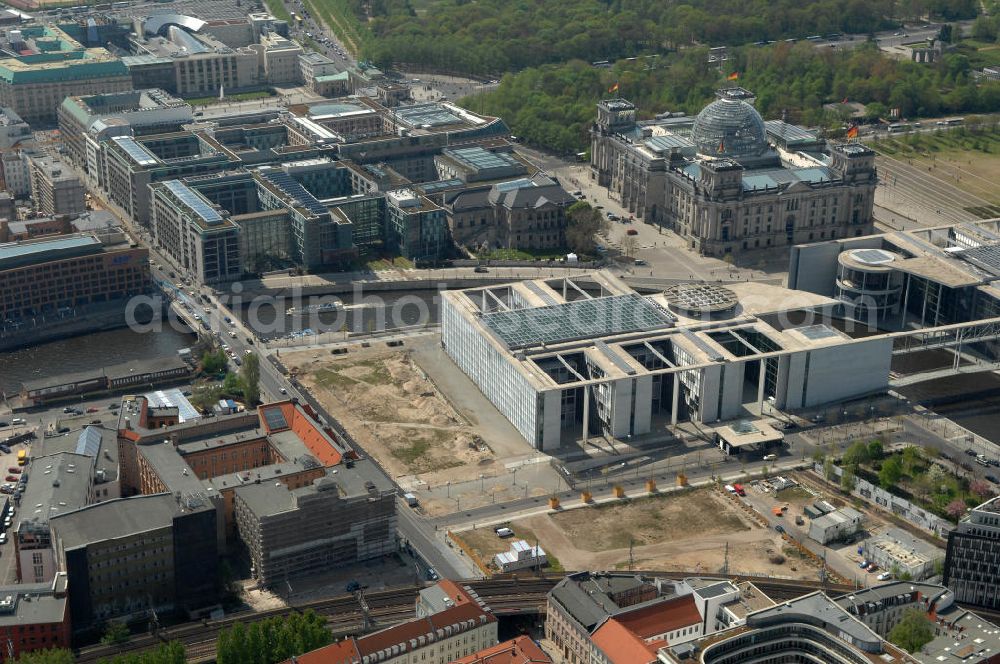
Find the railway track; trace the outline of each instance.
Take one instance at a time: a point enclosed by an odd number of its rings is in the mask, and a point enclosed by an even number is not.
[[[77,662],[86,663],[123,653],[132,653],[150,649],[165,641],[179,641],[184,647],[191,664],[213,662],[219,632],[237,622],[251,623],[297,610],[302,611],[310,609],[326,617],[334,636],[338,638],[365,632],[365,618],[356,597],[352,595],[341,596],[305,602],[290,607],[257,613],[247,612],[233,614],[221,620],[187,623],[162,630],[157,637],[149,634],[133,636],[128,643],[117,647],[99,645],[82,648],[77,653]],[[564,574],[525,578],[508,576],[465,583],[499,615],[536,611],[544,614],[547,594]],[[409,586],[365,593],[365,599],[369,607],[369,630],[385,628],[413,617],[418,588]],[[816,590],[835,596],[857,590],[853,586],[841,584],[825,584],[815,581],[766,578],[716,574],[710,576],[740,581],[749,581],[771,598],[780,601],[792,599]],[[634,574],[679,580],[695,575],[690,572],[638,571]],[[967,607],[983,617],[1000,625],[1000,612]]]

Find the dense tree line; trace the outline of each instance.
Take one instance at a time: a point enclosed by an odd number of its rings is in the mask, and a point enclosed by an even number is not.
[[[958,113],[995,112],[1000,106],[1000,83],[974,81],[967,57],[949,53],[932,66],[884,58],[873,42],[850,50],[818,49],[809,43],[779,43],[765,47],[750,46],[733,49],[727,71],[739,71],[739,84],[758,94],[757,107],[766,119],[785,117],[790,121],[811,126],[841,126],[844,119],[823,109],[823,104],[845,99],[869,104],[871,117],[885,117],[897,107],[904,118]],[[667,110],[695,113],[712,100],[714,90],[727,84],[723,72],[709,66],[706,50],[693,48],[663,57],[621,61],[611,69],[596,68],[582,61],[531,68],[504,77],[494,91],[463,100],[472,109],[504,117],[516,135],[534,145],[562,153],[578,152],[587,146],[587,130],[595,117],[595,103],[617,82],[620,95],[636,103],[640,116],[647,119]]]
[[[311,610],[301,613],[294,613],[281,617],[273,617],[245,626],[238,622],[232,627],[221,631],[218,638],[216,660],[218,664],[275,664],[329,644],[333,640],[324,618]]]
[[[468,73],[494,75],[548,63],[558,63],[577,58],[590,61],[618,59],[652,53],[663,53],[688,44],[731,45],[831,33],[865,33],[898,25],[901,18],[935,15],[950,20],[976,16],[977,0],[689,0],[679,3],[645,0],[429,0],[336,0],[339,13],[351,12],[351,19],[368,27],[362,55],[378,64],[415,63]]]
[[[186,660],[185,650],[181,644],[175,641],[159,645],[154,649],[141,652],[118,655],[111,658],[103,658],[99,660],[99,664],[185,664]],[[17,660],[17,664],[73,664],[75,658],[71,650],[65,649],[45,649],[25,653]],[[14,664],[12,660],[5,660],[10,664]]]

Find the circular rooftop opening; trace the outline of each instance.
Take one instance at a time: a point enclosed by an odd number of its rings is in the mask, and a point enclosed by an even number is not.
[[[664,295],[672,310],[687,314],[700,315],[717,313],[733,309],[738,304],[738,297],[732,290],[718,285],[706,283],[680,283],[672,286],[664,291]]]

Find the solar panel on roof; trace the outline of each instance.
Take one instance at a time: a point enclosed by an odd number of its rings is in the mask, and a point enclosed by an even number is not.
[[[983,245],[966,251],[961,254],[964,259],[990,272],[996,276],[1000,276],[1000,245]]]
[[[269,171],[262,173],[264,177],[273,184],[280,188],[283,192],[314,215],[322,215],[327,213],[328,209],[297,181],[284,171]]]
[[[710,361],[720,361],[725,358],[720,352],[690,330],[686,329],[682,330],[683,337],[705,353]]]
[[[524,178],[514,180],[500,183],[494,185],[497,191],[502,192],[512,191],[518,189],[526,187],[533,186],[532,179]]]
[[[880,249],[859,249],[851,252],[851,257],[860,262],[872,265],[877,265],[892,262],[895,257],[890,253]]]
[[[202,197],[179,180],[171,180],[164,182],[164,186],[176,196],[179,200],[196,214],[204,221],[209,224],[214,224],[222,221],[223,219],[219,213]]]
[[[461,118],[445,108],[436,104],[424,104],[397,108],[394,113],[399,119],[413,126],[438,126],[457,123],[461,122]]]
[[[817,141],[817,136],[813,133],[799,126],[787,123],[781,120],[765,121],[765,126],[767,133],[781,138],[787,142],[810,142]]]
[[[820,324],[807,326],[798,328],[794,328],[801,334],[807,338],[813,340],[817,340],[835,337],[839,337],[838,332],[826,325]]]
[[[565,342],[575,340],[609,336],[631,332],[664,328],[672,324],[675,319],[670,313],[650,300],[634,293],[622,295],[601,297],[549,306],[488,313],[483,315],[483,322],[498,339],[510,349]]]
[[[624,359],[602,340],[598,340],[595,345],[598,350],[608,358],[609,358],[616,367],[627,375],[633,375],[637,372],[632,366],[627,363]]]
[[[524,282],[525,286],[540,298],[548,305],[557,305],[560,303],[552,297],[551,293],[547,292],[545,289],[535,282],[531,281]]]
[[[289,428],[287,421],[283,412],[279,407],[264,409],[265,422],[270,432],[277,431]]]
[[[137,164],[142,165],[149,165],[156,164],[158,160],[149,150],[130,137],[115,137],[114,139]]]

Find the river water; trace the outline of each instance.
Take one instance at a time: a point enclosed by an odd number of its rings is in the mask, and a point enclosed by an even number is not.
[[[10,394],[19,392],[23,381],[70,373],[98,370],[105,366],[138,359],[173,356],[179,349],[190,346],[196,339],[195,335],[178,332],[165,325],[162,331],[155,333],[137,333],[127,328],[90,334],[51,342],[36,346],[0,353],[0,390]]]

